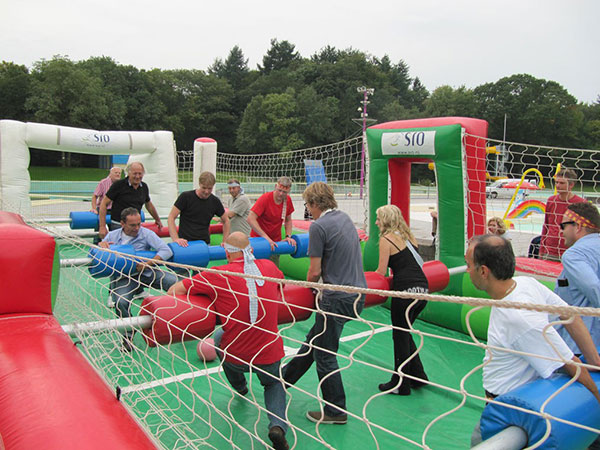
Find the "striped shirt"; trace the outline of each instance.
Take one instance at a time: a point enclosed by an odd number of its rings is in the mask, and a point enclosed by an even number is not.
[[[113,183],[109,175],[108,177],[100,181],[95,190],[93,194],[98,198],[96,203],[98,209],[105,195]],[[107,210],[111,209],[112,203],[111,201],[107,206]]]

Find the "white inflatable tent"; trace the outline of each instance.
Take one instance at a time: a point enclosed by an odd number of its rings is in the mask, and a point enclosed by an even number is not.
[[[176,151],[173,133],[169,131],[101,131],[35,123],[26,123],[10,120],[0,120],[0,210],[8,211],[29,215],[31,210],[30,191],[30,179],[28,169],[30,162],[29,148],[68,152],[102,155],[129,154],[129,162],[141,161],[147,170],[143,180],[148,184],[152,201],[161,217],[168,214],[178,194]]]

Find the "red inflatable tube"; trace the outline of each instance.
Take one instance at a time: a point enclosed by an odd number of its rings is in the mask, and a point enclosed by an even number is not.
[[[144,336],[148,345],[153,347],[159,344],[164,344],[205,337],[213,331],[216,323],[216,315],[210,308],[211,300],[202,295],[183,295],[175,297],[161,296],[148,297],[143,300],[140,315],[150,315],[153,319],[151,327],[143,330]]]
[[[148,297],[143,301],[140,315],[151,315],[153,318],[152,327],[143,331],[148,345],[166,344],[205,337],[213,331],[216,323],[216,315],[209,299],[201,295],[184,295],[175,297],[163,296]],[[278,310],[278,324],[307,320],[315,309],[315,301],[312,289],[294,285],[285,285],[283,289],[283,299]],[[385,277],[374,272],[370,272],[366,274],[368,288],[389,290],[389,282]],[[388,299],[385,297],[371,294],[366,296],[366,306],[372,306],[383,303]]]
[[[136,450],[157,448],[150,437],[144,432],[130,414],[79,351],[54,317],[41,314],[18,314],[0,316],[0,421],[0,448],[15,450],[109,449]]]
[[[142,226],[153,231],[160,237],[169,237],[169,231],[168,226],[164,226],[158,231],[157,225],[153,222],[143,222]],[[222,234],[223,230],[223,226],[222,222],[217,224],[211,224],[209,227],[209,232],[212,236],[212,234]]]
[[[445,264],[440,261],[434,260],[423,263],[423,270],[428,281],[430,293],[438,292],[444,289],[448,286],[450,276],[448,269]]]
[[[367,286],[369,289],[386,290],[390,290],[391,282],[391,277],[387,278],[384,276],[376,272],[366,272],[365,277],[367,282]],[[386,302],[388,297],[385,297],[373,294],[367,294],[365,300],[365,307],[375,306]]]
[[[278,310],[278,323],[282,324],[305,320],[309,318],[315,308],[315,299],[312,289],[295,285],[285,285],[283,291],[283,300],[282,300]]]

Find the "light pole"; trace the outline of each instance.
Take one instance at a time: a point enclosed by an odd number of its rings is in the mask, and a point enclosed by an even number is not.
[[[374,93],[375,88],[369,88],[362,86],[357,88],[357,92],[363,93],[362,109],[360,106],[357,110],[361,112],[362,126],[362,141],[361,164],[360,189],[360,199],[364,198],[363,197],[363,192],[365,173],[365,150],[366,130],[368,117],[367,110],[367,106],[370,102],[368,101],[368,97]]]

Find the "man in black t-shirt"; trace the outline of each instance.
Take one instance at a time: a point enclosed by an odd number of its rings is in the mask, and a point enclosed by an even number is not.
[[[204,240],[207,244],[210,244],[209,224],[214,216],[220,217],[223,223],[223,243],[228,238],[230,225],[229,219],[221,202],[217,197],[211,194],[216,181],[214,175],[209,172],[202,172],[199,178],[199,188],[194,190],[184,192],[180,194],[173,206],[169,215],[168,220],[169,233],[172,240],[183,247],[188,247],[188,241]],[[178,230],[174,220],[181,214]]]
[[[156,209],[150,199],[148,185],[142,181],[145,171],[143,164],[140,162],[130,162],[126,169],[128,177],[113,183],[104,197],[100,205],[99,216],[99,235],[102,240],[108,232],[106,220],[107,210],[107,205],[112,201],[111,216],[111,220],[108,226],[111,231],[120,228],[121,211],[131,206],[141,212],[142,206],[145,205],[147,210],[154,219],[159,231],[162,227],[162,223]]]

